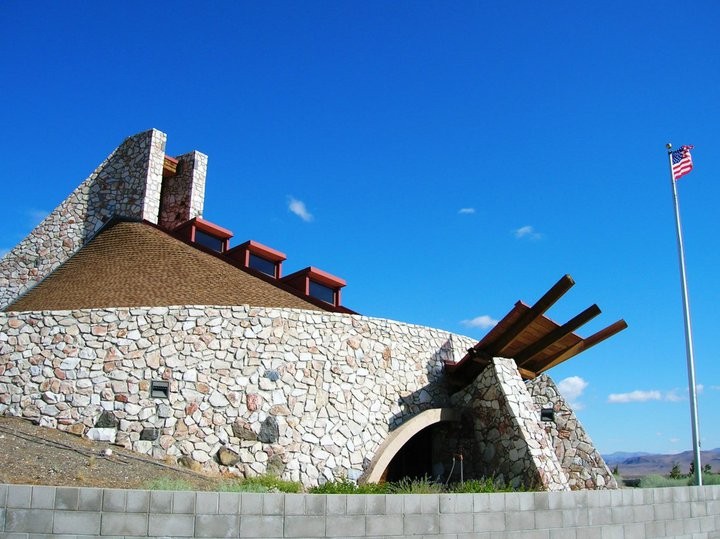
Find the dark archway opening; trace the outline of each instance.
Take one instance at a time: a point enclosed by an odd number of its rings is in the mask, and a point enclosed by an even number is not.
[[[399,481],[403,479],[409,479],[414,480],[433,476],[433,432],[436,430],[431,426],[416,433],[396,454],[388,466],[385,476],[385,480],[391,482]]]

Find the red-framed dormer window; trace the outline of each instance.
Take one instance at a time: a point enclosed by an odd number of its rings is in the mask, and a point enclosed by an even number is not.
[[[281,263],[287,259],[286,254],[249,239],[248,241],[229,250],[226,255],[239,262],[245,267],[256,271],[275,279],[280,279],[282,274]]]
[[[339,307],[341,303],[341,296],[340,291],[346,284],[345,280],[313,267],[307,267],[283,278],[282,281],[306,295],[334,306]]]
[[[225,253],[229,247],[229,241],[233,234],[232,232],[219,226],[198,217],[195,217],[175,228],[173,232],[178,236],[188,241],[201,245],[219,253]]]

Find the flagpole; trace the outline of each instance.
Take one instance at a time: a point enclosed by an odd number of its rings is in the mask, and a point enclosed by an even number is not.
[[[676,181],[673,173],[672,146],[669,142],[666,146],[668,151],[671,181],[675,214],[681,283],[683,308],[689,390],[691,414],[693,449],[693,457],[695,477],[696,486],[702,486],[702,475],[699,436],[699,429],[694,361],[692,335],[687,287],[683,241],[682,236]]]

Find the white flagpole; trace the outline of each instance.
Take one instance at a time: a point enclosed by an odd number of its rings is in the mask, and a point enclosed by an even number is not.
[[[693,348],[685,265],[684,253],[676,181],[673,174],[672,151],[672,146],[669,142],[667,146],[674,205],[678,246],[684,320],[688,377],[691,415],[695,480],[696,486],[702,486],[702,475],[699,436],[699,429]]]

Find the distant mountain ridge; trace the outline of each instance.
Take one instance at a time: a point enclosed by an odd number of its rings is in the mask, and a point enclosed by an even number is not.
[[[693,460],[693,451],[685,451],[677,454],[654,454],[643,452],[617,452],[603,456],[606,463],[611,470],[617,467],[621,476],[625,478],[634,478],[652,474],[668,475],[676,462],[679,466],[682,474],[687,474],[690,468],[690,464]],[[716,449],[701,451],[701,462],[703,466],[710,465],[712,473],[720,473],[720,447]]]

